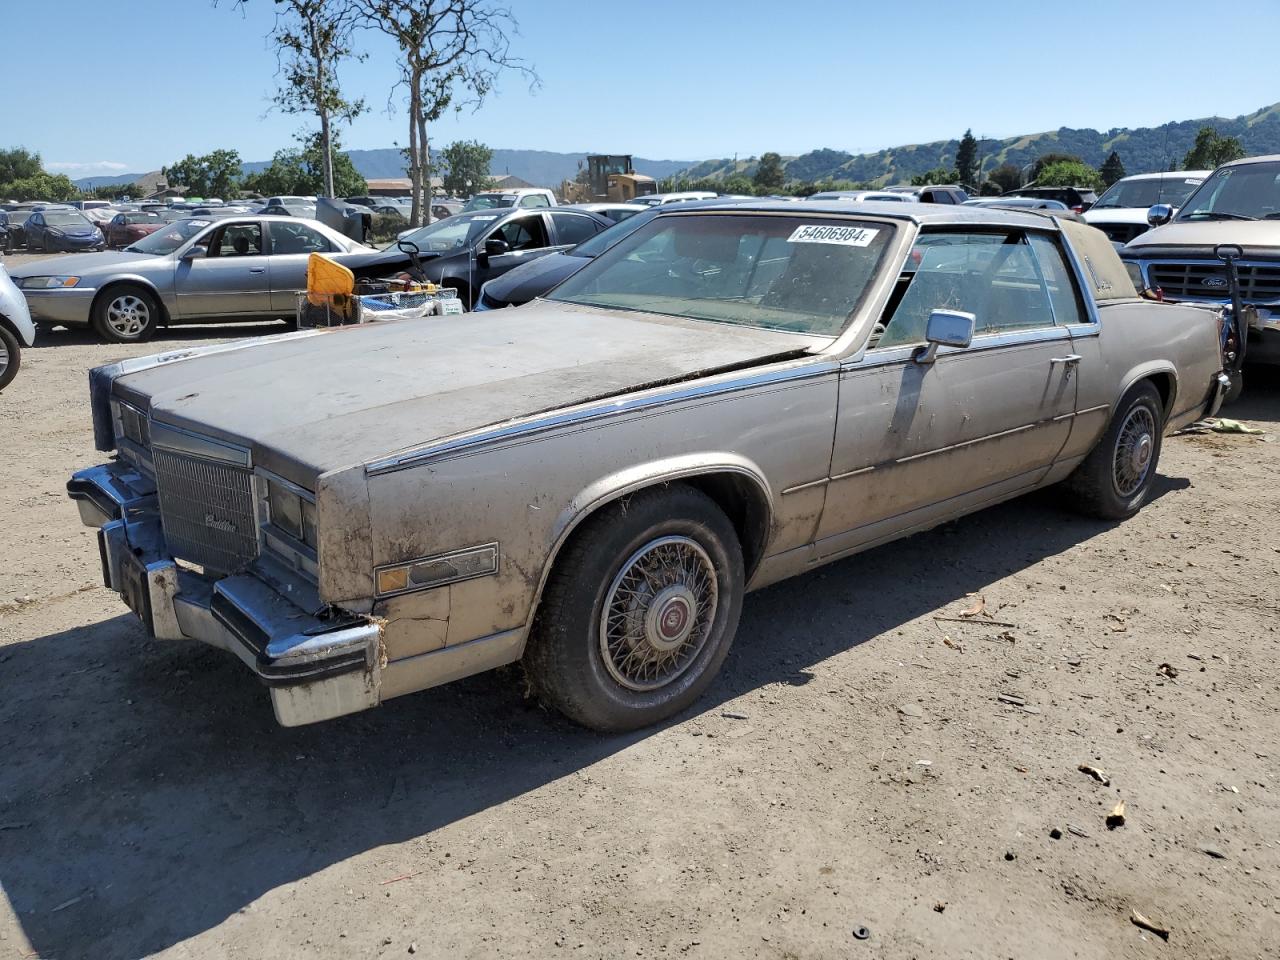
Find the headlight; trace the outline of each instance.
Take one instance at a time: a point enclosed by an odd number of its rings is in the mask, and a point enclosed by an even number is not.
[[[18,287],[24,289],[37,289],[68,288],[75,287],[81,278],[74,276],[38,276],[21,278],[16,282]]]
[[[281,483],[274,481],[268,481],[267,502],[269,523],[279,530],[314,550],[317,544],[316,529],[316,508],[313,501]]]

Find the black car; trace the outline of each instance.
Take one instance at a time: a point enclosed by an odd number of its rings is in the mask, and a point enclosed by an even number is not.
[[[1060,201],[1072,211],[1078,214],[1088,210],[1098,199],[1097,195],[1090,187],[1054,186],[1037,187],[1033,186],[1016,189],[1008,192],[1003,196],[1045,198]]]
[[[26,245],[25,223],[33,213],[28,209],[9,210],[5,215],[7,219],[7,243],[6,250],[11,250]]]
[[[0,250],[6,253],[10,252],[13,248],[13,237],[10,228],[10,224],[8,215],[5,211],[0,211]]]
[[[532,260],[579,243],[614,225],[612,221],[584,211],[539,208],[514,210],[487,210],[460,214],[413,231],[378,253],[340,255],[333,258],[351,269],[358,280],[374,280],[410,270],[415,255],[426,280],[455,289],[468,310],[482,284]]]
[[[542,295],[656,216],[660,208],[652,207],[615,225],[578,245],[567,250],[553,253],[516,267],[503,275],[488,282],[481,288],[475,310],[491,310],[526,303]]]
[[[558,252],[517,267],[482,286],[475,310],[489,310],[520,305],[541,296],[589,262],[627,237],[662,212],[670,212],[671,205],[650,207],[615,224],[607,230],[570,249]],[[687,201],[679,204],[680,209],[692,209],[730,204],[741,202],[733,199],[718,198],[710,200]]]

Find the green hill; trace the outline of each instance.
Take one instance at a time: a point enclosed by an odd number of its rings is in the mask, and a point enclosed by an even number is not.
[[[1249,155],[1280,153],[1280,102],[1233,119],[1214,117],[1171,122],[1160,126],[1134,129],[1116,128],[1106,131],[1063,127],[1053,131],[1015,136],[999,140],[987,139],[980,142],[980,153],[984,158],[984,171],[1006,162],[1022,167],[1043,154],[1053,152],[1074,154],[1098,168],[1113,149],[1119,153],[1128,174],[1166,170],[1171,164],[1180,165],[1201,126],[1213,125],[1220,134],[1238,137]],[[941,167],[954,167],[958,139],[900,146],[873,153],[856,155],[827,147],[796,156],[784,158],[787,179],[809,181],[829,179],[865,182],[878,186],[909,181],[911,177]],[[724,178],[740,173],[750,176],[755,166],[755,157],[745,160],[713,159],[691,166],[677,175],[685,179]]]

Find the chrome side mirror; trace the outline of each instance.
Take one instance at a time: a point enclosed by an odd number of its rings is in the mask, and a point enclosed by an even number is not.
[[[1173,213],[1173,207],[1168,204],[1155,204],[1148,209],[1147,220],[1150,226],[1155,227],[1161,226],[1168,223],[1172,219]]]
[[[925,337],[928,346],[922,349],[915,357],[916,361],[923,364],[934,362],[938,348],[942,346],[966,348],[971,345],[975,330],[976,314],[960,311],[941,309],[934,309],[929,316]]]

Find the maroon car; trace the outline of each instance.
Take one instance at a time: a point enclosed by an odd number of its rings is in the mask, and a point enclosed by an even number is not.
[[[125,211],[117,214],[106,224],[102,227],[108,248],[124,247],[136,242],[166,225],[166,221],[154,212]]]

